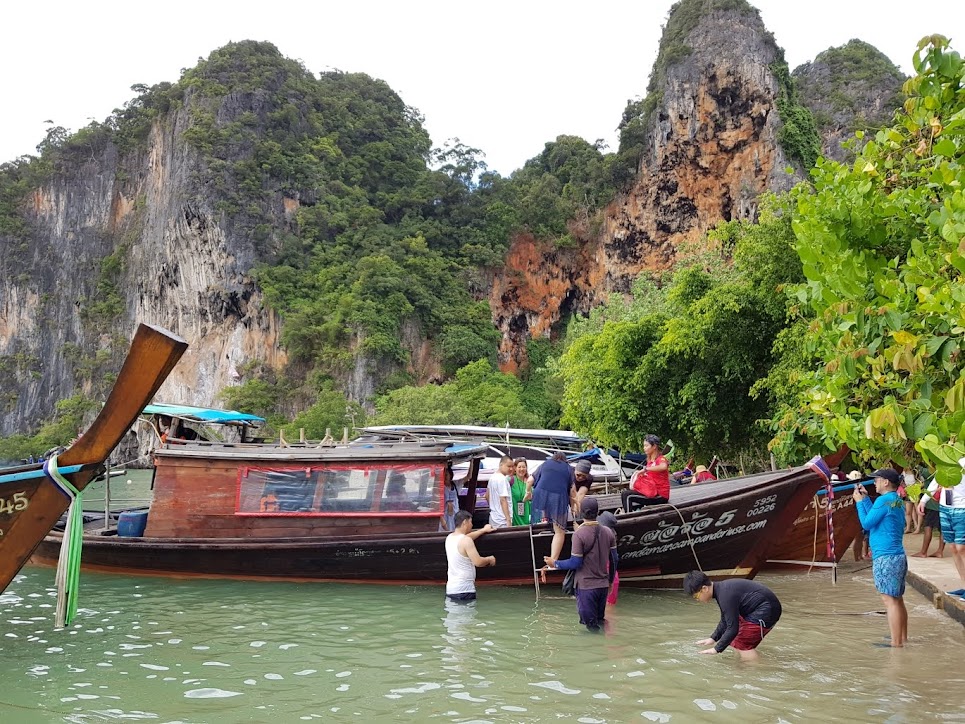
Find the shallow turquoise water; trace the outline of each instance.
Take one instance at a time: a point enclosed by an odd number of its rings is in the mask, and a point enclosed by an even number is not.
[[[715,605],[702,606],[681,594],[622,591],[606,634],[594,635],[580,629],[572,600],[534,600],[533,589],[484,588],[476,607],[445,607],[441,588],[175,580],[83,574],[79,617],[69,630],[53,630],[53,571],[29,566],[0,597],[0,721],[19,722],[142,720],[164,722],[246,722],[330,720],[551,721],[756,721],[855,720],[921,721],[926,718],[965,720],[965,672],[965,632],[913,591],[908,592],[911,644],[905,651],[878,648],[888,630],[883,615],[822,615],[863,612],[882,608],[870,582],[870,569],[844,574],[833,588],[825,575],[762,576],[785,603],[786,615],[762,646],[762,661],[744,665],[732,654],[699,657],[692,642],[711,633],[719,614]],[[957,692],[950,701],[941,692]]]

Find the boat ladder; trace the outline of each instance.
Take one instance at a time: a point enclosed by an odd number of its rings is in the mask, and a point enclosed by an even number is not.
[[[535,547],[535,538],[551,537],[555,534],[553,530],[535,532],[532,523],[528,526],[531,548],[531,557],[533,565],[534,586],[537,603],[541,597],[548,600],[557,599],[567,599],[571,597],[567,596],[541,596],[541,580],[545,574],[545,566],[542,561],[537,561]],[[572,535],[573,531],[567,528],[565,532],[567,536]]]

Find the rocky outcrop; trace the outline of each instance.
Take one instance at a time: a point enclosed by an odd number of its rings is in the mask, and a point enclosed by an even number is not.
[[[675,248],[683,241],[697,239],[721,220],[756,217],[757,199],[762,192],[787,190],[801,177],[785,172],[790,163],[777,139],[782,124],[777,109],[779,86],[771,66],[781,60],[780,52],[755,12],[741,8],[706,12],[683,40],[690,52],[666,68],[666,83],[658,90],[662,98],[649,119],[647,139],[636,182],[607,209],[602,244],[607,271],[607,289],[625,291],[634,277],[645,269],[665,269],[672,264]]]
[[[520,345],[528,337],[547,335],[564,314],[582,309],[612,293],[628,292],[633,279],[643,271],[668,269],[673,263],[678,244],[697,239],[721,220],[755,218],[759,194],[789,189],[804,173],[787,174],[786,168],[792,165],[777,139],[782,123],[776,106],[780,88],[772,67],[784,59],[755,10],[744,3],[715,0],[685,0],[675,5],[665,29],[651,90],[644,149],[635,182],[604,210],[601,232],[577,234],[583,248],[563,254],[542,248],[530,238],[520,237],[510,250],[505,271],[497,277],[490,299],[495,321],[504,335],[500,358],[503,370],[513,370],[526,356]]]
[[[793,73],[802,100],[814,116],[821,133],[823,155],[838,161],[848,161],[854,157],[855,150],[845,148],[843,144],[854,136],[856,130],[873,130],[889,124],[903,100],[901,89],[906,77],[886,56],[868,43],[854,39],[843,46],[822,51],[813,61],[799,66]]]
[[[124,154],[110,141],[89,149],[87,157],[62,158],[57,171],[29,196],[22,213],[29,230],[29,241],[5,237],[0,244],[0,265],[6,272],[0,282],[0,360],[7,360],[14,376],[4,379],[5,406],[0,412],[0,435],[29,430],[35,422],[51,416],[54,401],[82,392],[97,395],[106,388],[138,321],[170,328],[191,343],[189,349],[159,393],[159,399],[200,404],[214,403],[216,392],[237,380],[239,368],[254,358],[275,366],[285,363],[285,353],[279,348],[279,320],[263,307],[260,293],[250,274],[255,257],[251,242],[229,231],[231,220],[213,207],[212,197],[199,188],[202,166],[198,153],[183,139],[193,101],[189,91],[183,107],[154,122],[143,146]],[[102,367],[91,371],[89,360],[99,361]],[[283,218],[283,203],[278,198],[279,218]]]
[[[499,351],[500,368],[505,372],[515,372],[527,366],[526,341],[531,338],[551,338],[555,330],[552,326],[568,313],[586,313],[596,303],[603,281],[605,267],[599,247],[588,244],[560,247],[555,247],[552,242],[539,241],[530,234],[521,234],[514,239],[506,258],[506,271],[495,277],[489,296],[490,307],[494,312],[494,322],[503,333]]]

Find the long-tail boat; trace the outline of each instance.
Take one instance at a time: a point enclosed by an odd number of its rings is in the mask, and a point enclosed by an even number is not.
[[[149,402],[188,346],[183,339],[159,327],[141,324],[136,332],[126,359],[104,406],[88,430],[57,457],[58,472],[77,490],[81,491],[98,472],[103,462],[122,439],[145,406]],[[4,590],[68,507],[70,499],[47,473],[43,463],[0,469],[0,591]]]
[[[768,556],[765,568],[810,567],[827,568],[839,563],[861,529],[852,496],[856,481],[841,481],[833,485],[833,500],[829,500],[827,490],[823,487],[815,492],[813,497],[801,513],[794,521],[787,533],[773,548]],[[829,519],[833,536],[833,547],[829,538]],[[872,486],[872,482],[865,480],[865,485]],[[832,515],[828,516],[829,503]]]
[[[445,580],[444,532],[438,532],[446,487],[459,463],[469,461],[459,507],[473,511],[480,460],[487,454],[485,445],[452,441],[380,441],[323,447],[308,442],[288,445],[169,440],[155,451],[153,498],[149,511],[133,514],[141,517],[145,525],[132,536],[90,533],[84,536],[83,567],[92,570],[161,575],[409,584],[438,584]],[[809,466],[800,468],[675,489],[670,503],[618,516],[617,529],[621,583],[633,587],[677,587],[684,573],[699,567],[715,577],[752,577],[764,561],[771,544],[784,533],[811,498],[821,479]],[[481,555],[496,555],[497,566],[479,570],[479,583],[528,584],[550,549],[551,534],[545,525],[501,529],[477,539]],[[48,535],[35,552],[34,562],[54,564],[62,536],[55,532]],[[612,496],[600,496],[602,508],[613,508]]]

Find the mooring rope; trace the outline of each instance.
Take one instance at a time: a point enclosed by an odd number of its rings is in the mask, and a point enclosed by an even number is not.
[[[82,493],[69,482],[60,472],[57,466],[57,456],[53,455],[44,464],[44,471],[56,487],[70,499],[64,533],[62,540],[56,573],[57,599],[56,604],[55,627],[62,628],[71,624],[76,615],[78,605],[77,594],[78,594],[83,533]]]
[[[668,501],[666,504],[673,508],[677,513],[681,521],[683,529],[687,537],[690,548],[696,564],[698,568],[701,572],[704,572],[696,552],[694,543],[690,533],[690,525],[685,520],[682,514],[676,506]]]

